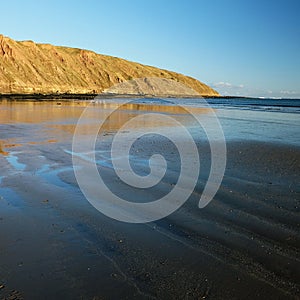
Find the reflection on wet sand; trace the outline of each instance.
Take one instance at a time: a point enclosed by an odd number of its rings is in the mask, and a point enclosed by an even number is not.
[[[21,144],[11,142],[13,141],[11,140],[0,140],[0,154],[5,155],[5,156],[9,154],[9,152],[5,150],[9,150],[6,148],[12,148],[21,146]]]
[[[22,145],[27,144],[31,145],[44,144],[55,143],[58,141],[54,139],[49,139],[51,140],[39,141],[31,141],[27,143],[19,144],[21,143],[12,143],[12,141],[10,140],[0,140],[0,154],[5,156],[9,155],[9,151],[8,150],[12,148],[24,146]]]
[[[0,100],[0,125],[13,124],[15,132],[13,141],[9,136],[1,135],[0,146],[0,155],[9,155],[9,148],[25,145],[56,143],[56,142],[70,139],[74,133],[78,120],[87,107],[88,122],[76,128],[84,135],[94,132],[94,128],[99,128],[99,134],[106,135],[111,132],[116,132],[127,122],[131,119],[144,113],[154,113],[169,114],[180,123],[185,124],[193,121],[193,119],[187,110],[183,107],[176,105],[168,105],[163,104],[125,103],[123,99],[115,100],[97,100],[91,101],[77,101],[79,100],[61,102],[51,101],[24,101]],[[174,127],[167,118],[163,118],[152,120],[148,118],[144,122],[132,123],[126,128],[133,130],[140,128]],[[193,107],[189,107],[188,110],[197,115],[204,115],[209,113],[210,109],[206,108]],[[39,126],[34,126],[35,132],[32,136],[25,136],[25,128],[34,124]],[[105,120],[100,129],[99,124],[101,120]]]
[[[147,104],[131,103],[122,104],[113,102],[106,102],[102,101],[93,103],[89,106],[85,112],[85,116],[89,119],[88,123],[76,128],[84,135],[91,133],[95,127],[99,127],[99,120],[105,120],[100,130],[100,133],[106,133],[112,131],[116,131],[122,127],[126,122],[135,117],[141,115],[141,112],[150,113],[154,113],[169,114],[180,123],[191,122],[193,118],[190,114],[190,112],[198,115],[203,114],[207,114],[212,110],[208,108],[190,107],[188,112],[184,107],[179,106],[151,105]],[[142,127],[147,128],[168,127],[170,126],[174,127],[174,123],[171,123],[168,119],[157,121],[157,119],[152,121],[148,117],[143,124],[142,122]],[[64,124],[59,123],[49,125],[49,127],[57,130],[57,134],[62,131],[73,134],[77,124],[73,123]],[[141,127],[141,122],[137,123],[132,123],[130,129],[134,130]],[[86,102],[82,103],[76,103],[79,104],[83,104],[85,108],[88,104]]]
[[[53,121],[62,120],[70,118],[78,118],[82,112],[85,106],[83,102],[63,102],[63,105],[60,105],[55,102],[48,102],[20,101],[0,101],[0,124],[9,123],[40,123],[49,121]]]
[[[137,113],[141,111],[175,114],[187,114],[187,111],[183,107],[175,105],[162,105],[130,103],[120,105],[119,103],[110,101],[99,101],[92,103],[89,101],[70,101],[55,103],[57,102],[46,101],[42,102],[26,101],[12,101],[2,100],[0,103],[0,123],[39,123],[49,121],[66,120],[72,118],[79,118],[83,111],[89,104],[91,108],[96,108],[97,114],[91,114],[91,117],[101,117],[101,110],[113,110],[118,108],[118,111],[128,111]],[[199,108],[189,107],[189,110],[196,114],[201,114],[206,113],[211,109],[205,108]]]
[[[28,144],[32,145],[36,145],[40,144],[38,145],[44,144],[55,143],[58,141],[55,139],[50,139],[48,140],[42,141],[36,142],[38,141],[32,141],[28,142]]]
[[[183,106],[175,105],[146,104],[142,103],[128,103],[122,104],[120,107],[120,104],[116,102],[110,102],[101,101],[92,103],[94,105],[100,105],[102,108],[107,109],[114,109],[118,108],[118,110],[140,111],[157,112],[161,113],[176,114],[186,114],[189,112]],[[211,108],[189,107],[189,111],[191,111],[196,114],[200,114],[208,112]]]
[[[183,107],[176,105],[171,105],[135,103],[123,103],[122,100],[102,100],[91,101],[67,101],[63,102],[49,101],[10,101],[4,100],[0,101],[0,124],[23,124],[41,124],[43,127],[36,127],[37,130],[33,138],[24,139],[23,134],[23,129],[20,129],[20,138],[17,138],[18,143],[25,144],[30,144],[53,143],[68,138],[73,135],[78,120],[86,108],[87,112],[88,121],[84,124],[77,128],[81,134],[87,135],[94,131],[94,129],[99,127],[99,121],[105,120],[99,131],[100,134],[106,135],[111,132],[116,132],[129,120],[143,113],[156,113],[169,114],[181,124],[186,124],[193,121],[190,112],[199,115],[209,113],[210,109],[206,108],[192,107],[188,107],[189,112]],[[174,127],[174,123],[170,123],[168,118],[159,120],[146,118],[144,122],[132,123],[128,130],[134,130],[140,128]],[[7,148],[13,147],[15,143],[2,140],[0,146],[0,154],[5,155],[9,154]],[[46,135],[48,140],[44,140]]]
[[[3,150],[4,147],[3,142],[4,141],[0,141],[0,154],[4,155],[8,155],[8,152]]]
[[[106,134],[109,132],[115,132],[119,130],[126,122],[135,117],[139,115],[139,113],[124,113],[124,111],[117,111],[108,116],[100,128],[99,127],[99,121],[104,119],[108,114],[100,111],[93,110],[88,116],[89,122],[85,124],[77,125],[76,123],[68,124],[57,123],[48,125],[47,127],[55,131],[55,136],[60,136],[64,132],[70,134],[74,134],[75,128],[83,135],[87,135],[94,131],[95,128],[99,128],[99,134]],[[160,119],[159,121],[156,119],[152,121],[145,117],[145,122],[131,123],[127,129],[136,130],[142,127],[147,128],[174,127],[174,123],[170,122],[167,118],[164,120]],[[188,116],[178,115],[173,117],[180,123],[187,122],[192,118]]]

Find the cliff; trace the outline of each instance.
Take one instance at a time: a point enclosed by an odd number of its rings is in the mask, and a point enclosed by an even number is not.
[[[142,78],[153,78],[149,80],[145,79],[141,80],[146,84],[140,84],[136,91],[140,94],[155,94],[167,95],[171,90],[174,97],[177,94],[181,96],[190,94],[189,91],[194,91],[202,96],[219,96],[218,92],[201,82],[193,78],[169,71],[128,61],[120,58],[97,54],[91,51],[74,48],[55,46],[48,44],[38,44],[31,41],[16,41],[2,35],[0,35],[0,94],[28,94],[39,93],[46,94],[63,93],[78,94],[101,93],[104,91],[112,92],[108,90],[117,84],[131,80],[132,84],[136,86],[135,79]],[[155,78],[160,78],[167,79],[160,82],[161,86],[157,86],[158,82]],[[188,89],[181,88],[184,84]],[[173,89],[170,82],[174,83]],[[142,90],[144,86],[147,90]]]

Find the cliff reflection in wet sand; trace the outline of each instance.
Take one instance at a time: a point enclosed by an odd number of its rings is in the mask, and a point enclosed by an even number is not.
[[[73,118],[78,118],[86,107],[90,105],[90,107],[107,110],[113,110],[117,108],[121,111],[139,111],[158,112],[172,114],[186,114],[186,110],[182,107],[176,105],[172,106],[160,105],[153,105],[134,103],[130,103],[124,104],[118,108],[119,104],[109,101],[105,101],[90,103],[90,101],[67,101],[63,102],[51,101],[12,101],[2,100],[0,103],[0,120],[2,124],[5,123],[17,122],[24,123],[39,123],[51,120],[51,121],[62,120]],[[204,108],[189,108],[195,113],[203,113],[209,109]],[[95,116],[92,113],[91,117]],[[101,114],[96,116],[101,117]]]
[[[176,115],[174,118],[181,122],[188,122],[192,119],[183,107],[175,105],[152,105],[136,103],[128,103],[120,105],[121,104],[109,101],[98,101],[91,103],[88,101],[69,101],[65,102],[49,101],[45,102],[23,101],[6,101],[4,100],[0,102],[0,120],[1,124],[9,123],[20,124],[24,123],[36,124],[40,123],[52,131],[52,138],[56,139],[67,134],[73,134],[76,126],[77,121],[85,109],[88,107],[88,111],[87,115],[90,122],[85,125],[81,126],[80,131],[83,134],[89,134],[92,128],[99,125],[99,120],[103,120],[109,113],[116,109],[106,120],[101,128],[101,132],[116,131],[130,119],[140,114],[140,112],[159,113]],[[144,125],[146,127],[154,127],[175,126],[167,120],[159,122],[156,120],[152,122],[148,118]],[[206,113],[210,110],[206,108],[194,108],[190,107],[189,110],[196,114],[202,114]]]
[[[9,139],[7,140],[0,140],[0,154],[5,155],[5,156],[9,154],[9,149],[22,146],[22,145],[18,143],[14,143],[14,140],[13,139]]]
[[[5,146],[3,144],[5,143],[2,141],[0,141],[0,154],[4,155],[8,155],[8,152],[3,149]]]

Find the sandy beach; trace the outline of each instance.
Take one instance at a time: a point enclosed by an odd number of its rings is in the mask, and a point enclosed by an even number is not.
[[[161,220],[144,224],[127,224],[108,218],[95,209],[84,197],[75,179],[72,162],[72,139],[76,123],[87,104],[81,101],[57,102],[28,102],[1,101],[0,109],[0,299],[299,299],[300,289],[300,209],[299,184],[300,148],[297,142],[298,127],[293,127],[288,123],[297,120],[285,114],[286,123],[274,130],[274,118],[279,119],[279,115],[250,113],[247,121],[243,111],[233,110],[229,112],[221,110],[218,114],[223,125],[227,148],[227,165],[222,184],[213,201],[201,210],[197,205],[208,175],[210,166],[210,150],[207,141],[199,137],[196,141],[201,160],[201,171],[194,191],[186,203],[176,212]],[[103,129],[104,144],[99,153],[99,168],[108,185],[132,201],[140,195],[154,199],[168,192],[176,182],[178,174],[178,160],[173,145],[158,137],[147,136],[138,143],[132,159],[137,162],[137,171],[142,173],[148,168],[144,159],[159,148],[168,162],[168,173],[157,187],[149,192],[133,192],[120,183],[110,165],[107,146],[120,124],[109,123]],[[128,107],[120,112],[119,121],[146,111],[167,112],[187,124],[191,124],[191,131],[196,130],[181,110],[153,104],[149,106],[145,104]],[[91,117],[91,124],[82,130],[87,134],[95,119]],[[195,107],[195,113],[206,115],[203,109]],[[287,137],[279,143],[276,136]],[[111,109],[102,103],[100,109]]]

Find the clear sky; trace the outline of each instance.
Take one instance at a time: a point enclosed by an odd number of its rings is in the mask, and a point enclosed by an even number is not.
[[[300,0],[148,0],[97,0],[74,1],[53,0],[37,1],[31,0],[15,1],[1,1],[0,33],[17,40],[25,40],[90,49],[98,53],[121,57],[126,59],[175,71],[192,76],[214,87],[223,94],[300,98]]]

